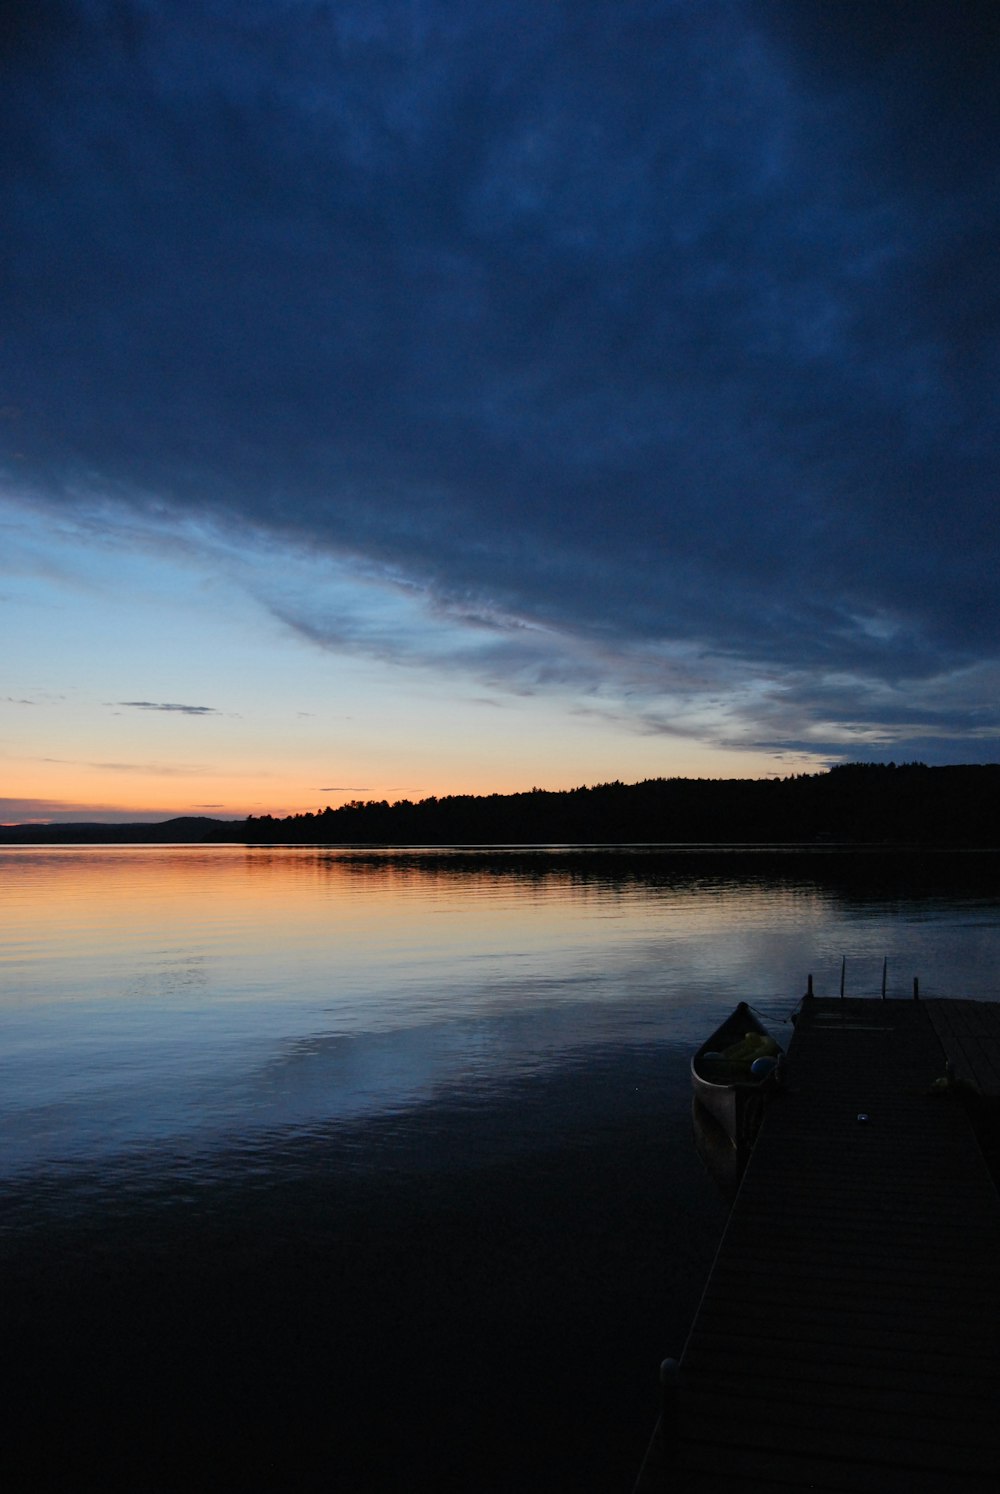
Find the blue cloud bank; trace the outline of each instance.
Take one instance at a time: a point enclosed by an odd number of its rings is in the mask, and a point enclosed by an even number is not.
[[[997,240],[1000,17],[994,4],[703,0],[632,4],[358,0],[335,4],[45,0],[5,20],[5,86],[0,103],[5,216],[0,398],[7,488],[22,502],[87,511],[109,502],[158,523],[204,515],[217,525],[357,564],[419,594],[430,612],[493,630],[474,667],[533,690],[567,674],[567,639],[583,681],[617,670],[638,730],[672,730],[675,695],[743,691],[741,742],[856,756],[890,745],[895,756],[974,760],[998,756],[996,513],[998,342]],[[282,619],[319,643],[344,644],[316,596],[280,604]]]

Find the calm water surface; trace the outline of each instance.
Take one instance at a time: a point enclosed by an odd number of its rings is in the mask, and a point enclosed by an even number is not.
[[[877,994],[887,956],[890,994],[958,994],[1000,1000],[1000,901],[990,858],[916,866],[895,860],[561,852],[362,852],[296,849],[102,847],[0,851],[0,1114],[0,1217],[12,1427],[5,1458],[31,1454],[36,1472],[75,1481],[86,1471],[168,1489],[205,1476],[218,1488],[427,1488],[629,1490],[655,1415],[657,1362],[680,1348],[726,1214],[691,1145],[688,1053],[742,995],[782,1034],[809,971],[821,992],[836,992],[844,956],[851,994]]]

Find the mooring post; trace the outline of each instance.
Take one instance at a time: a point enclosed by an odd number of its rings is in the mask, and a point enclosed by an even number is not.
[[[846,962],[846,956],[842,956],[842,961],[840,981],[840,998],[844,1000],[845,990]]]
[[[918,976],[913,976],[913,1000],[915,1001],[919,1000],[919,985]]]
[[[884,957],[883,961],[881,991],[881,998],[884,1002],[886,998],[887,968],[887,957]]]
[[[813,976],[811,973],[807,975],[807,982],[806,997],[812,998],[814,994],[813,983]]]
[[[672,1358],[667,1358],[662,1361],[660,1368],[661,1414],[661,1443],[665,1461],[669,1462],[676,1459],[679,1449],[679,1403],[680,1369],[679,1362]]]

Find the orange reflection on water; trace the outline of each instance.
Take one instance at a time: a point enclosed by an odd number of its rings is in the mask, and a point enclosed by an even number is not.
[[[113,936],[135,944],[165,935],[172,939],[184,928],[243,929],[249,938],[281,938],[293,949],[297,939],[329,938],[332,930],[389,924],[417,932],[429,921],[454,915],[478,931],[514,916],[526,934],[539,922],[550,932],[561,924],[589,919],[640,918],[654,902],[658,920],[710,931],[717,926],[774,915],[776,898],[794,905],[797,916],[822,915],[827,900],[813,887],[753,888],[742,882],[706,884],[704,878],[677,873],[667,882],[645,876],[602,873],[600,860],[533,853],[380,851],[313,848],[90,846],[8,849],[0,852],[0,890],[22,946],[50,955],[54,946],[68,941],[89,943]]]
[[[709,896],[702,881],[680,874],[667,886],[644,874],[611,875],[601,858],[539,852],[388,852],[315,848],[102,846],[16,849],[0,853],[0,887],[11,932],[2,949],[4,1003],[45,992],[45,1000],[145,1000],[153,993],[194,1001],[199,990],[224,998],[280,997],[290,990],[321,989],[335,1002],[349,989],[373,995],[392,984],[394,1005],[408,985],[463,980],[501,985],[516,971],[545,978],[554,970],[580,971],[600,952],[669,940],[673,931],[685,940],[758,916],[754,892],[720,886]],[[774,890],[761,898],[773,914]]]

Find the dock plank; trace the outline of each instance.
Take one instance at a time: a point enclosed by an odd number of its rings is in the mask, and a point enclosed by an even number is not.
[[[920,1004],[926,1010],[956,1077],[970,1086],[984,1099],[994,1102],[1000,1100],[1000,1003],[975,1002],[961,999],[934,999]]]
[[[804,1004],[788,1056],[786,1092],[770,1106],[736,1200],[681,1362],[675,1410],[677,1436],[655,1439],[636,1490],[700,1494],[761,1489],[883,1491],[939,1490],[967,1494],[996,1488],[1000,1440],[1000,1198],[957,1093],[933,1088],[948,1059],[981,1086],[995,1075],[1000,1098],[1000,1006],[984,1014],[974,1002],[812,1001]]]

